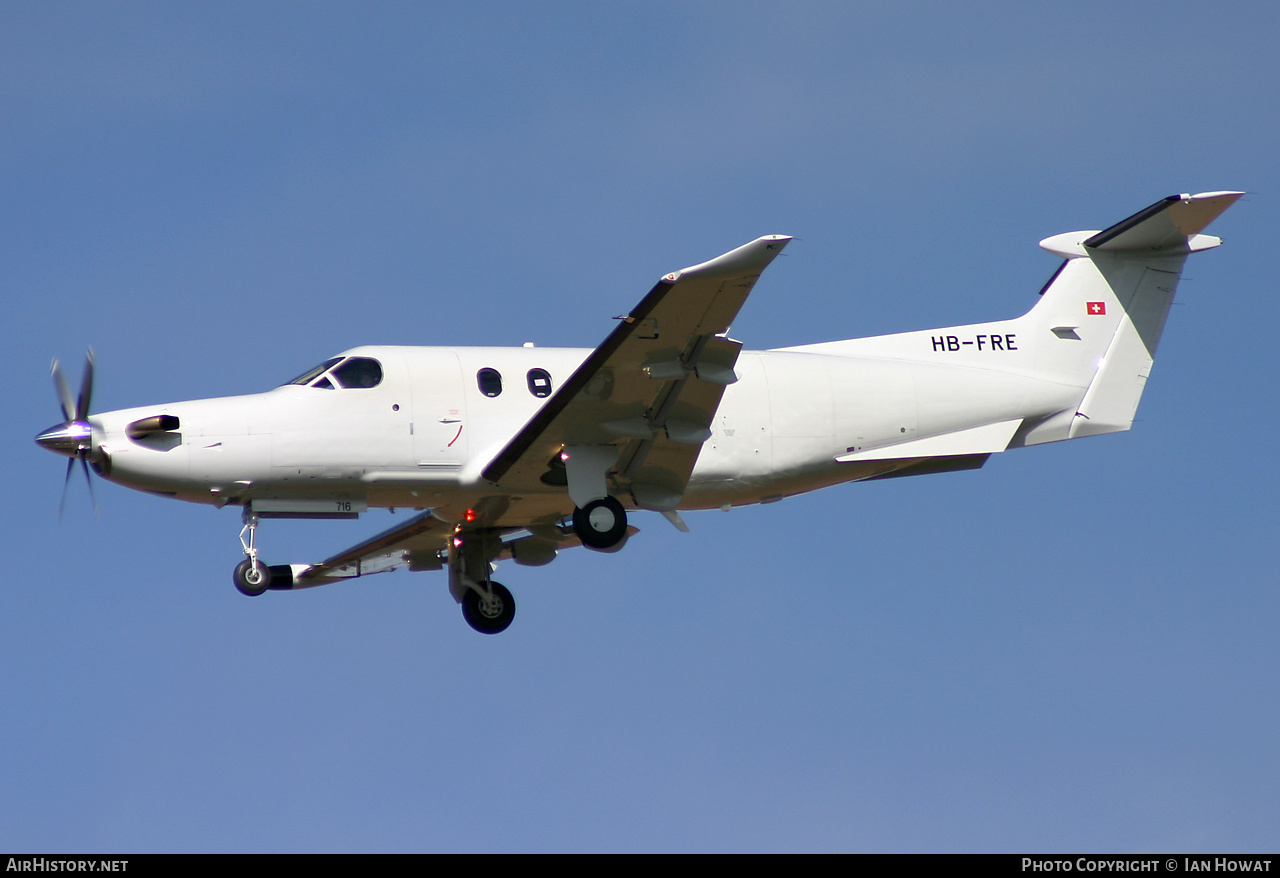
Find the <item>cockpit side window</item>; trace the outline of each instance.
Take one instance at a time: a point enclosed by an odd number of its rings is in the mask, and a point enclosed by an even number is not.
[[[352,357],[333,370],[331,374],[343,388],[373,388],[382,382],[383,372],[379,362],[375,359],[363,357]]]
[[[334,357],[308,370],[302,374],[286,383],[286,385],[306,385],[323,373],[341,361],[342,357]]]

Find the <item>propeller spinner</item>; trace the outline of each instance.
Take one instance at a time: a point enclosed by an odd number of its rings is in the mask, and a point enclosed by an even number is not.
[[[43,431],[35,437],[36,443],[47,450],[69,457],[59,509],[59,518],[62,517],[68,483],[76,460],[81,462],[96,514],[97,508],[96,498],[88,468],[88,461],[92,455],[96,461],[101,454],[100,449],[95,449],[93,441],[93,429],[88,419],[93,384],[94,358],[91,348],[87,353],[85,366],[79,396],[74,399],[57,359],[53,360],[51,369],[53,381],[60,400],[64,421]]]

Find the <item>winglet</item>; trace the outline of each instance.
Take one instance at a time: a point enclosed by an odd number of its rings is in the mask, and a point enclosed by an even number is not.
[[[791,240],[792,236],[780,235],[768,235],[755,240],[706,262],[665,275],[662,280],[669,283],[694,275],[702,276],[731,275],[747,273],[754,269],[763,271]]]

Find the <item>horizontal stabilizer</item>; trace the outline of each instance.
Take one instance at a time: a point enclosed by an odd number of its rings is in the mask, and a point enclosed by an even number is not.
[[[1085,246],[1097,250],[1186,250],[1188,239],[1197,235],[1245,193],[1224,191],[1190,195],[1186,194],[1170,196],[1120,222],[1094,235],[1083,242]]]

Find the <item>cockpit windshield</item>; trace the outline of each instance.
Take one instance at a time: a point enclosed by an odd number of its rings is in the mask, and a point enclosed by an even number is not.
[[[307,385],[318,376],[326,371],[341,361],[342,357],[334,357],[308,370],[290,381],[286,382],[286,385]]]
[[[294,385],[309,386],[320,389],[351,388],[370,388],[380,384],[383,376],[381,365],[377,360],[365,357],[336,357],[323,362],[286,383],[286,385]]]

